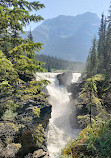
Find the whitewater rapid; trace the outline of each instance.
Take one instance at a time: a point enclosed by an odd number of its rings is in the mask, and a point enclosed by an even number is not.
[[[46,79],[50,81],[50,84],[46,87],[48,92],[50,96],[48,98],[49,103],[52,105],[52,109],[51,118],[49,121],[49,124],[47,136],[47,145],[50,157],[53,158],[60,158],[61,152],[61,150],[71,138],[76,138],[78,134],[80,131],[80,129],[72,129],[70,123],[70,118],[72,111],[72,106],[74,106],[72,102],[71,103],[69,94],[70,95],[67,91],[65,87],[61,86],[59,86],[59,83],[56,77],[59,73],[40,73],[36,75],[38,75],[40,79]],[[77,82],[79,77],[82,75],[79,73],[73,73],[73,77],[72,82]]]

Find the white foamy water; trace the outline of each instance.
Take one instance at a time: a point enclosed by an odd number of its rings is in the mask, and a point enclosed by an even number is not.
[[[69,95],[65,87],[59,86],[58,79],[57,81],[56,76],[59,74],[57,73],[37,73],[37,78],[42,79],[46,79],[50,81],[51,83],[46,87],[50,96],[48,99],[49,103],[52,105],[52,109],[51,118],[49,121],[49,128],[47,136],[47,145],[50,157],[53,158],[60,158],[61,150],[71,138],[76,138],[78,134],[80,131],[80,129],[72,129],[70,123],[70,116],[72,112],[72,104],[69,98]],[[72,82],[77,82],[78,78],[82,75],[79,73],[73,73],[73,77]]]

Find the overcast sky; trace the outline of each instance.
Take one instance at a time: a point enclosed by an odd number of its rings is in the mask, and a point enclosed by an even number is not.
[[[35,12],[33,13],[39,15],[41,15],[46,21],[46,19],[50,19],[56,17],[60,15],[68,15],[75,16],[79,14],[81,14],[87,12],[92,12],[97,14],[99,18],[101,18],[101,14],[104,13],[107,17],[108,13],[108,12],[111,0],[39,0],[39,2],[44,4],[45,6],[45,8],[40,10],[41,11]],[[25,30],[29,30],[30,27],[30,25],[32,30],[41,23],[40,22],[38,23],[32,23],[28,26],[27,27]],[[32,0],[28,0],[29,2],[34,1]]]

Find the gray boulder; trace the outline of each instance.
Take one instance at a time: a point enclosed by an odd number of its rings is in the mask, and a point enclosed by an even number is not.
[[[42,157],[46,155],[46,152],[45,152],[41,149],[34,151],[33,156],[33,158],[38,158]]]
[[[59,80],[59,85],[61,85],[67,87],[69,85],[70,85],[71,82],[73,77],[72,74],[72,72],[64,72],[64,73],[57,75],[57,79]]]

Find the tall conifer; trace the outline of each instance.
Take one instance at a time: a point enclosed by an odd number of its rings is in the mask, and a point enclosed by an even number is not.
[[[92,43],[92,47],[91,47],[87,61],[87,65],[86,63],[87,67],[86,68],[89,76],[95,75],[97,72],[97,41],[95,37]]]
[[[105,69],[106,69],[105,65],[106,57],[106,20],[104,16],[104,14],[102,14],[101,22],[98,34],[99,35],[98,46],[98,52],[97,56],[98,60],[97,71],[99,73],[105,73]]]
[[[33,42],[33,38],[31,28],[30,26],[30,30],[28,36],[27,36],[29,40]]]
[[[107,75],[110,79],[111,75],[111,5],[110,7],[108,19],[108,25],[106,39],[106,62],[105,65],[106,63]]]
[[[23,33],[23,28],[32,21],[33,22],[37,22],[43,19],[41,16],[34,15],[30,15],[29,12],[33,10],[37,11],[45,6],[37,2],[29,2],[25,0],[1,0],[0,3],[0,122],[0,137],[4,138],[0,141],[0,147],[2,143],[4,155],[1,156],[0,152],[0,157],[4,157],[8,158],[10,157],[14,157],[17,152],[22,146],[22,144],[16,144],[15,139],[16,141],[15,135],[19,134],[20,137],[22,131],[27,129],[24,127],[30,128],[31,123],[34,127],[34,118],[39,117],[40,111],[40,107],[45,103],[46,106],[44,95],[41,91],[44,84],[47,84],[47,81],[36,81],[35,73],[38,71],[45,71],[41,66],[42,62],[37,61],[34,59],[35,51],[39,52],[42,47],[42,43],[35,43],[27,39],[23,39],[20,37],[20,33]],[[40,125],[38,130],[39,132],[38,136],[36,133],[37,143],[38,147],[44,141],[43,137],[43,133],[41,131],[42,127]],[[12,155],[8,155],[8,151],[11,145]],[[29,104],[33,107],[28,111]],[[33,136],[36,132],[32,131]],[[32,102],[36,104],[33,106]],[[42,102],[42,105],[39,103]]]

